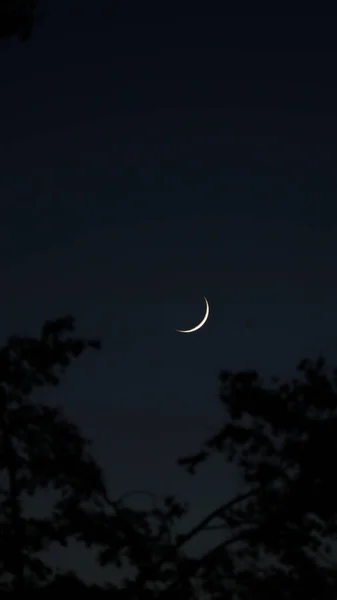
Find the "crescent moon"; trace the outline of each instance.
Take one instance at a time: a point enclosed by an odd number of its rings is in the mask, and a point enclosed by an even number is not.
[[[177,332],[185,333],[189,333],[194,332],[201,328],[206,322],[208,318],[209,314],[209,305],[207,300],[205,296],[204,298],[206,305],[206,310],[205,315],[201,322],[196,326],[193,328],[189,330],[177,330]]]

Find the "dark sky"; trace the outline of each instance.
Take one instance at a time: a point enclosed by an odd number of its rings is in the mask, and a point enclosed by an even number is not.
[[[195,499],[194,518],[237,489],[235,475],[209,466],[192,480],[174,465],[177,456],[198,450],[200,442],[220,423],[221,412],[216,397],[219,368],[258,368],[264,375],[289,374],[302,356],[316,357],[320,351],[336,363],[337,341],[337,247],[336,110],[337,102],[335,17],[262,16],[194,15],[152,14],[112,8],[112,1],[48,1],[46,18],[28,43],[1,42],[0,148],[2,339],[13,333],[36,333],[44,320],[72,312],[77,317],[79,332],[104,338],[104,350],[79,361],[66,378],[58,400],[94,442],[94,452],[105,469],[112,495],[139,488],[162,493],[177,492],[182,499]],[[210,300],[210,319],[202,330],[188,336],[175,333],[175,328],[192,328],[204,314],[203,295]],[[70,563],[84,566],[89,579],[97,572],[83,553],[71,550]],[[55,550],[54,558],[61,561],[61,551]]]

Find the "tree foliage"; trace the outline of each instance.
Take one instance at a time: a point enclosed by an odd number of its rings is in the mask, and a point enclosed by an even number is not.
[[[337,535],[337,492],[333,466],[337,451],[337,370],[328,373],[322,358],[313,363],[305,359],[298,366],[299,377],[285,384],[276,380],[266,386],[256,372],[222,372],[220,378],[220,398],[225,410],[224,424],[216,435],[206,441],[198,455],[183,458],[179,462],[192,472],[213,453],[221,453],[227,461],[233,461],[240,470],[247,498],[236,498],[216,512],[217,521],[224,533],[224,541],[202,558],[194,574],[194,579],[199,581],[204,592],[214,598],[273,598],[279,600],[302,597],[310,600],[337,598],[337,557],[331,559]]]
[[[267,386],[256,372],[220,373],[220,398],[224,408],[224,422],[218,433],[207,440],[197,455],[184,458],[178,461],[191,472],[214,453],[221,453],[227,461],[235,463],[242,476],[242,492],[218,507],[188,531],[184,530],[181,505],[172,521],[164,511],[161,515],[166,528],[166,538],[151,535],[148,525],[157,512],[143,514],[144,521],[139,521],[138,542],[131,545],[130,561],[136,568],[136,576],[124,580],[121,594],[129,599],[170,600],[177,597],[186,600],[209,598],[213,600],[243,600],[247,598],[287,600],[303,596],[310,600],[337,598],[337,559],[332,559],[336,534],[337,501],[331,459],[336,454],[337,436],[336,426],[337,408],[337,370],[327,374],[323,360],[313,363],[304,360],[298,366],[299,377],[285,383],[274,380]],[[196,556],[190,552],[189,543],[208,529],[216,529],[224,538],[203,554]],[[105,557],[108,561],[111,557],[107,549]],[[118,561],[119,552],[115,552]]]
[[[37,13],[37,0],[0,0],[0,39],[8,39],[17,36],[21,41],[25,41],[29,39],[32,33],[35,24],[38,18]]]
[[[70,364],[73,358],[78,357],[87,347],[100,348],[98,340],[84,340],[73,336],[74,320],[70,317],[44,323],[40,338],[12,336],[0,351],[0,508],[0,573],[3,577],[3,588],[8,587],[5,581],[16,590],[22,590],[29,585],[48,579],[52,573],[46,563],[38,555],[54,541],[65,545],[70,537],[83,537],[90,526],[90,520],[74,521],[71,516],[78,509],[85,513],[87,502],[96,507],[101,507],[105,494],[105,488],[101,472],[90,453],[90,444],[81,434],[77,427],[66,420],[61,409],[35,402],[32,397],[34,391],[42,386],[59,384],[60,376]],[[34,495],[39,490],[55,490],[57,498],[50,518],[33,518],[26,515],[24,509],[25,497]]]
[[[109,499],[102,472],[90,454],[90,444],[77,427],[66,419],[61,409],[34,400],[34,392],[45,386],[58,386],[62,375],[76,358],[89,348],[100,348],[100,341],[80,339],[74,335],[74,318],[67,317],[44,323],[39,337],[12,336],[0,351],[0,589],[2,593],[42,589],[95,589],[87,586],[71,573],[56,573],[41,557],[41,552],[47,550],[54,541],[65,547],[72,538],[96,549],[97,559],[101,565],[112,564],[121,569],[132,569],[136,578],[125,577],[120,594],[145,588],[146,583],[165,579],[159,564],[165,562],[166,578],[176,562],[176,552],[163,562],[163,557],[175,545],[170,533],[174,522],[183,516],[185,508],[170,496],[161,501],[152,494],[148,494],[151,504],[148,510],[136,510],[127,504],[129,494],[117,500]],[[55,500],[51,513],[46,517],[33,517],[25,511],[26,496],[33,496],[40,490],[54,491]],[[111,584],[105,588],[110,591],[116,588]]]
[[[99,341],[74,337],[74,320],[70,317],[44,323],[39,338],[12,336],[0,353],[0,571],[1,593],[34,590],[101,593],[122,600],[200,600],[291,599],[303,596],[309,600],[337,598],[337,561],[335,548],[337,533],[337,498],[333,468],[337,447],[337,370],[328,371],[323,360],[300,362],[298,376],[288,383],[274,379],[268,385],[253,371],[234,373],[223,371],[220,376],[220,400],[224,409],[224,419],[219,431],[204,443],[199,452],[178,461],[191,473],[195,473],[200,463],[217,453],[236,465],[242,479],[242,492],[215,509],[188,531],[183,525],[188,507],[171,495],[161,499],[151,492],[133,492],[113,500],[109,497],[101,471],[90,454],[90,442],[65,417],[62,410],[33,400],[34,391],[43,386],[57,386],[64,371],[89,347],[99,348]],[[72,538],[95,549],[99,565],[112,565],[121,571],[120,584],[109,580],[104,586],[87,585],[72,572],[56,573],[39,554],[54,542],[66,545]],[[29,516],[25,510],[26,497],[42,490],[54,490],[55,500],[51,514],[45,518]],[[209,529],[216,529],[220,537],[209,550],[196,556],[190,549],[190,542]],[[135,509],[130,502],[140,494],[146,495],[150,503],[147,509]]]

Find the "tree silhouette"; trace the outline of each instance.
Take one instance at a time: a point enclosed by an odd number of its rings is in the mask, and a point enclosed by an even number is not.
[[[49,385],[58,386],[60,376],[70,364],[72,359],[79,356],[87,347],[100,348],[97,340],[84,340],[70,335],[75,328],[72,316],[44,323],[40,338],[22,337],[11,337],[5,347],[0,350],[0,543],[0,573],[3,589],[23,590],[49,578],[52,574],[51,570],[39,556],[39,552],[47,548],[53,540],[65,545],[70,537],[85,538],[90,542],[90,531],[95,514],[103,504],[106,492],[101,472],[89,452],[89,443],[80,433],[76,426],[67,421],[59,408],[55,408],[32,401],[32,393],[39,387]],[[38,489],[53,490],[58,494],[50,518],[26,517],[24,510],[25,495],[34,495]],[[77,509],[82,518],[74,520],[72,516]]]
[[[223,531],[223,541],[196,562],[191,573],[187,574],[194,590],[197,583],[204,594],[209,594],[213,599],[234,598],[238,600],[249,598],[285,600],[291,598],[304,597],[308,600],[337,598],[337,552],[333,557],[333,546],[337,536],[337,488],[335,488],[334,461],[337,451],[337,369],[327,374],[324,361],[320,358],[315,363],[305,360],[297,366],[301,377],[288,383],[280,383],[276,378],[267,387],[255,371],[238,373],[222,372],[220,376],[220,398],[225,410],[225,421],[219,432],[206,442],[198,454],[179,460],[193,474],[199,464],[207,459],[215,452],[236,463],[241,472],[246,493],[221,506],[199,524],[190,534],[194,536],[212,524]]]
[[[172,496],[168,496],[161,499],[151,492],[145,491],[136,491],[125,494],[119,499],[109,503],[113,510],[113,514],[105,518],[107,525],[100,539],[100,549],[98,555],[98,559],[101,565],[113,564],[129,574],[124,576],[118,590],[120,597],[130,599],[151,599],[157,597],[159,591],[165,589],[170,581],[178,576],[182,564],[186,559],[177,542],[176,527],[187,512],[187,506],[179,502]],[[128,505],[127,501],[140,495],[147,496],[150,501],[149,509],[135,509]]]
[[[16,36],[22,41],[26,41],[31,35],[34,25],[38,18],[36,11],[37,7],[37,0],[0,0],[0,39],[7,39]]]
[[[126,577],[119,591],[112,583],[99,589],[124,595],[135,590],[145,590],[146,584],[165,580],[163,570],[152,570],[170,548],[175,548],[171,533],[172,524],[183,516],[185,508],[172,497],[167,497],[161,502],[152,494],[146,493],[152,501],[149,510],[136,510],[127,505],[127,499],[136,493],[126,494],[118,500],[111,500],[108,496],[101,471],[90,454],[90,442],[81,435],[78,428],[64,417],[62,410],[34,400],[34,392],[44,386],[58,386],[61,376],[67,369],[74,358],[78,357],[89,347],[99,349],[100,343],[96,340],[85,340],[74,336],[74,318],[67,317],[44,323],[39,338],[12,336],[0,352],[0,593],[42,589],[58,591],[85,590],[98,591],[98,587],[85,585],[73,573],[56,573],[40,556],[54,541],[66,546],[70,539],[81,541],[88,547],[96,547],[97,559],[102,565],[113,564],[118,567],[133,569],[136,574],[135,580]],[[45,518],[28,516],[25,507],[27,496],[33,496],[40,490],[54,491],[55,499],[51,513]],[[174,554],[165,562],[166,570],[173,567]]]
[[[159,510],[155,506],[151,511],[134,514],[123,504],[115,504],[115,517],[119,523],[124,517],[129,526],[125,528],[123,542],[119,547],[111,545],[111,532],[100,544],[105,547],[100,553],[101,562],[127,563],[136,568],[136,575],[123,579],[123,586],[118,591],[119,597],[135,600],[194,600],[202,598],[240,600],[248,598],[286,600],[303,596],[310,600],[337,598],[337,558],[333,559],[332,545],[336,538],[337,494],[330,462],[337,450],[337,369],[329,375],[325,373],[323,359],[316,362],[302,361],[298,367],[300,378],[284,384],[275,379],[266,386],[256,372],[220,373],[220,398],[225,410],[224,423],[219,432],[206,442],[198,454],[180,459],[179,463],[194,473],[199,464],[216,452],[235,463],[242,475],[243,491],[214,510],[188,531],[182,531],[183,523],[179,521],[187,509],[171,498]],[[223,540],[198,558],[191,555],[187,544],[203,532],[214,528],[223,533]]]
[[[184,530],[183,518],[188,508],[171,496],[161,499],[148,492],[132,492],[114,501],[109,498],[101,471],[90,454],[90,444],[75,426],[67,421],[61,410],[32,400],[33,391],[42,386],[59,384],[61,375],[76,357],[89,347],[99,348],[99,341],[81,339],[74,336],[74,318],[67,317],[45,323],[39,337],[11,337],[0,351],[0,587],[1,593],[33,590],[104,593],[119,600],[195,600],[203,598],[218,600],[268,599],[287,600],[302,596],[309,600],[337,598],[337,558],[333,548],[337,535],[337,492],[335,488],[333,461],[337,451],[337,369],[328,373],[322,358],[315,362],[303,361],[298,366],[299,377],[285,384],[275,379],[267,386],[254,371],[234,373],[223,371],[220,376],[220,398],[225,412],[223,425],[218,433],[206,441],[198,454],[180,459],[179,463],[192,473],[215,453],[221,453],[226,460],[234,462],[242,476],[242,492],[214,510],[188,531]],[[56,573],[40,556],[54,541],[66,545],[70,539],[79,540],[96,549],[97,559],[101,565],[114,565],[128,572],[119,585],[111,581],[103,586],[87,585],[71,572]],[[30,517],[25,510],[26,496],[35,494],[39,490],[55,490],[55,499],[52,512],[48,517]],[[190,554],[189,543],[208,529],[217,529],[224,537],[200,557]],[[132,509],[130,498],[146,493],[151,502],[147,510]]]
[[[137,590],[145,593],[147,585],[169,578],[177,558],[174,539],[170,537],[173,523],[182,517],[186,509],[171,496],[160,501],[152,494],[145,492],[152,501],[149,510],[136,510],[127,505],[127,500],[137,492],[126,494],[117,500],[111,500],[108,496],[101,471],[90,454],[90,442],[81,435],[78,428],[65,418],[60,408],[55,408],[33,400],[33,393],[40,387],[59,384],[61,374],[65,372],[74,358],[78,357],[88,348],[100,348],[98,340],[85,340],[74,336],[74,318],[66,317],[44,323],[39,338],[12,336],[0,352],[0,593],[42,589],[54,591],[102,591],[127,596]],[[87,585],[72,573],[56,573],[39,554],[56,541],[65,547],[71,538],[80,541],[88,547],[95,547],[100,565],[113,564],[118,567],[132,569],[136,574],[135,579],[125,577],[119,589],[112,583],[103,587]],[[53,490],[56,496],[51,513],[45,518],[28,516],[24,509],[27,496],[33,496],[40,490]],[[172,555],[165,562],[166,573],[156,567],[170,549]]]

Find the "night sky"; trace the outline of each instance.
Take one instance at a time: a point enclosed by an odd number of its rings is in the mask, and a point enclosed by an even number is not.
[[[207,466],[193,479],[174,464],[178,456],[195,452],[221,422],[221,407],[216,397],[219,369],[257,368],[264,376],[292,374],[298,359],[322,353],[336,365],[337,341],[337,193],[336,162],[337,104],[335,19],[331,16],[252,16],[147,14],[106,1],[48,1],[46,18],[27,43],[1,41],[0,145],[1,341],[11,334],[37,334],[44,320],[72,313],[77,319],[79,334],[103,338],[103,350],[77,360],[57,392],[47,393],[48,402],[58,402],[94,442],[93,452],[104,469],[113,497],[133,489],[148,489],[160,494],[175,492],[180,499],[194,500],[192,521],[234,493],[239,482],[221,463]],[[71,548],[66,559],[92,580],[99,571],[84,551]],[[204,315],[204,295],[210,302],[210,317],[204,328],[190,336],[176,333],[175,328],[192,328]],[[53,560],[65,564],[64,550],[54,549]]]

